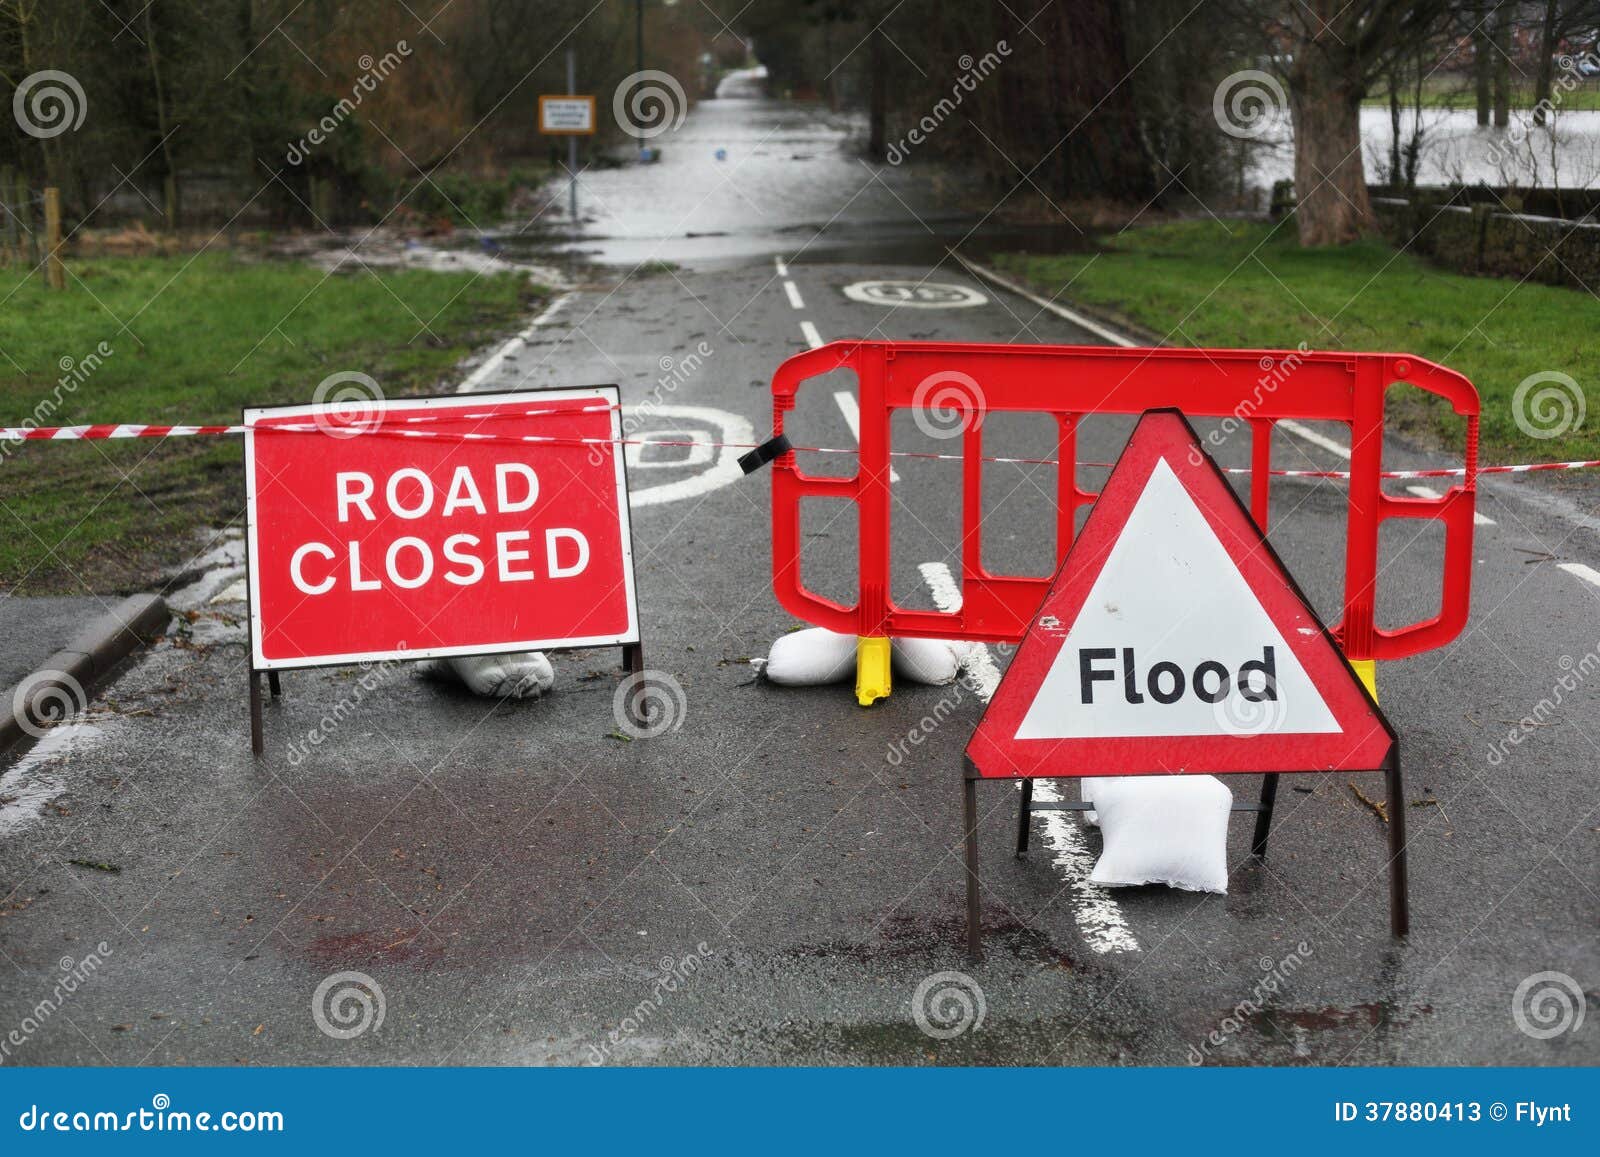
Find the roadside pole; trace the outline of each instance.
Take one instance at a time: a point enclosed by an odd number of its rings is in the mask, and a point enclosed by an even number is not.
[[[569,170],[569,217],[575,230],[578,224],[577,175],[577,136],[569,136],[568,158]],[[574,48],[569,44],[566,51],[567,91],[569,95],[576,96],[576,65]]]
[[[61,218],[59,190],[53,186],[44,190],[44,208],[46,239],[46,272],[47,284],[51,289],[60,290],[65,288],[64,269],[60,256],[61,238]]]

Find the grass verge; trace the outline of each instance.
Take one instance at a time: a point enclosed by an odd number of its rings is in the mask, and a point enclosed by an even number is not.
[[[111,422],[187,424],[237,422],[244,406],[308,401],[323,378],[340,371],[359,371],[375,378],[387,397],[436,391],[462,357],[510,326],[541,292],[519,275],[482,276],[405,270],[328,275],[306,264],[248,261],[225,253],[194,256],[103,258],[70,263],[66,291],[50,292],[24,270],[0,270],[0,425],[66,425]],[[196,546],[196,529],[243,523],[242,446],[236,437],[142,441],[0,444],[0,589],[19,594],[82,594],[148,589],[162,567],[185,559]]]
[[[1553,438],[1534,438],[1517,424],[1512,402],[1517,386],[1532,374],[1555,370],[1593,386],[1592,336],[1600,330],[1600,300],[1582,291],[1444,271],[1375,239],[1336,249],[1301,250],[1292,227],[1207,219],[1140,228],[1118,235],[1105,253],[1041,256],[1015,252],[996,257],[996,266],[1024,279],[1046,296],[1056,295],[1121,316],[1178,346],[1266,348],[1406,352],[1449,366],[1472,379],[1482,398],[1482,460],[1487,463],[1600,457],[1592,430],[1582,425]],[[1433,405],[1417,391],[1391,393],[1391,427],[1428,445],[1461,446],[1461,424],[1444,405]]]

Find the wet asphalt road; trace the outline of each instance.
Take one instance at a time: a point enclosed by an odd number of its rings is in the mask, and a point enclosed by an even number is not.
[[[799,690],[759,684],[748,661],[794,624],[769,591],[769,478],[723,479],[685,448],[652,447],[629,464],[647,665],[680,682],[686,700],[680,728],[650,741],[614,738],[615,651],[555,655],[557,690],[543,702],[493,704],[394,670],[291,673],[267,716],[268,755],[251,759],[245,725],[244,636],[227,538],[182,602],[192,610],[180,635],[128,668],[78,725],[58,729],[0,777],[1,1034],[31,1017],[65,968],[96,955],[95,974],[5,1056],[6,1064],[902,1063],[1183,1064],[1202,1048],[1210,1063],[1596,1063],[1600,1017],[1546,1040],[1519,1031],[1511,1006],[1519,981],[1548,970],[1600,987],[1596,685],[1582,684],[1528,740],[1495,765],[1488,746],[1600,643],[1600,591],[1556,564],[1600,565],[1600,542],[1577,504],[1531,485],[1493,484],[1482,499],[1472,626],[1449,649],[1381,667],[1379,691],[1406,751],[1411,809],[1413,936],[1402,946],[1388,939],[1382,826],[1339,775],[1286,781],[1269,861],[1248,860],[1248,819],[1233,821],[1227,897],[1142,889],[1106,893],[1084,884],[1099,838],[1070,820],[1036,830],[1029,862],[1007,855],[1016,793],[988,784],[982,803],[989,959],[970,967],[960,949],[959,754],[982,707],[974,691],[899,685],[889,701],[861,711],[846,686]],[[689,239],[674,239],[671,271],[595,266],[479,389],[619,382],[627,401],[652,403],[641,429],[726,442],[769,429],[772,368],[816,336],[1089,343],[1092,335],[963,275],[930,238],[920,262],[807,245],[807,234],[752,225],[695,266]],[[953,465],[903,458],[892,547],[897,600],[934,606],[921,563],[958,564]],[[1337,605],[1344,497],[1336,484],[1283,480],[1274,491],[1274,542],[1321,611]],[[990,566],[1038,571],[1049,565],[1050,467],[1013,468],[985,492]],[[1381,621],[1423,618],[1436,600],[1439,542],[1412,529],[1386,543]],[[320,983],[353,970],[382,988],[383,1022],[348,1040],[320,1032],[311,1008]],[[958,969],[981,991],[983,1021],[950,1040],[925,1034],[913,1013],[919,984]],[[975,308],[892,310],[847,299],[845,285],[884,277],[965,286],[985,297]],[[854,530],[834,511],[808,520],[806,568],[823,592],[848,590]],[[810,388],[791,429],[808,444],[848,448],[853,436],[831,381]],[[666,172],[674,182],[766,182],[763,157],[734,158]],[[341,698],[355,707],[323,746],[301,759],[294,745]],[[1109,461],[1129,425],[1107,420],[1085,430],[1082,458]],[[1332,451],[1280,434],[1279,464],[1338,468]],[[992,427],[996,450],[1029,457],[1048,449],[1040,429]],[[890,751],[944,700],[949,719],[897,760]],[[803,111],[753,103],[742,112],[809,132]],[[1272,971],[1292,974],[1259,1009],[1239,1008]],[[833,210],[804,202],[777,215],[784,230]],[[897,449],[945,449],[915,432],[896,428]],[[741,109],[702,105],[683,133]],[[912,230],[923,203],[907,199],[893,227]],[[1434,460],[1395,445],[1394,464]],[[1228,781],[1246,799],[1254,779]]]

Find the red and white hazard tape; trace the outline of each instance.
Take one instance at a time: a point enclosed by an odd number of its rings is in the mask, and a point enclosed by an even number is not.
[[[757,444],[703,440],[621,439],[528,435],[506,435],[468,431],[397,429],[391,427],[447,423],[608,411],[617,407],[602,405],[512,412],[460,413],[332,423],[293,423],[206,425],[101,424],[59,427],[0,427],[0,442],[98,440],[241,435],[245,433],[329,433],[469,441],[541,444],[694,447],[747,450],[756,448]],[[1508,474],[1600,468],[1600,459],[1477,467],[1480,474]],[[1467,472],[1462,468],[1380,471],[1380,477],[1398,479],[1461,477]],[[1349,479],[1350,471],[1275,469],[1270,474],[1280,477]],[[963,455],[892,450],[889,457],[960,462]],[[1026,465],[1060,465],[1055,458],[984,457],[986,463]],[[858,449],[808,446],[792,446],[799,453],[858,455]],[[1222,467],[1229,474],[1252,474],[1250,467]],[[1109,469],[1113,463],[1083,462],[1081,466]]]

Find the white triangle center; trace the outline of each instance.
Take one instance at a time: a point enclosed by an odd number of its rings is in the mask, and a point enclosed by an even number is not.
[[[1174,471],[1163,458],[1157,464],[1071,628],[1040,619],[1046,633],[1066,632],[1064,642],[1017,730],[1016,739],[1275,735],[1341,732],[1324,699]],[[1284,628],[1306,634],[1321,633],[1315,621],[1302,612]]]

